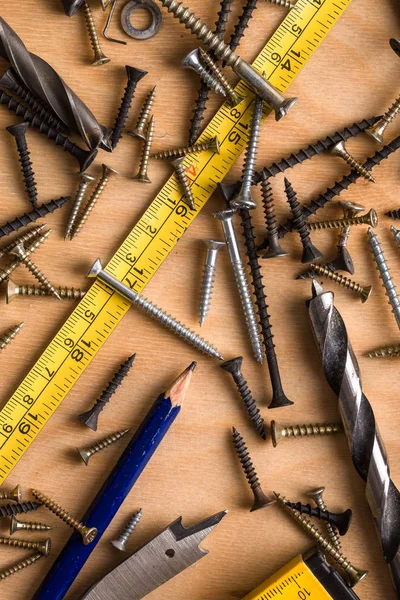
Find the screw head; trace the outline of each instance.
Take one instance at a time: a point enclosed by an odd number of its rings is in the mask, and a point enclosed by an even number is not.
[[[303,250],[302,258],[301,262],[304,264],[305,263],[311,263],[323,257],[323,254],[311,243],[310,242]]]
[[[204,243],[209,250],[213,250],[217,251],[221,248],[226,245],[225,242],[215,241],[217,240],[203,240]]]
[[[137,175],[131,179],[142,183],[151,183],[151,181],[147,175],[147,173],[139,172]]]
[[[307,492],[306,493],[305,495],[311,498],[318,504],[318,500],[322,500],[322,496],[325,491],[325,486],[321,486],[321,487],[315,489]]]
[[[126,550],[126,545],[125,543],[118,540],[114,540],[110,542],[113,547],[114,547],[120,551],[125,552]]]
[[[225,362],[224,363],[220,365],[220,367],[230,373],[231,375],[236,376],[240,376],[241,374],[241,367],[243,362],[243,358],[244,357],[240,356]]]
[[[23,242],[20,242],[20,243],[13,247],[9,252],[10,255],[13,255],[19,258],[21,258],[25,257],[26,253],[26,251]]]
[[[16,532],[22,529],[23,529],[23,524],[13,515],[11,519],[10,530],[10,535],[12,535]]]
[[[144,70],[127,65],[125,65],[128,80],[128,84],[135,83],[133,82],[138,83],[144,76],[148,74],[148,72]]]
[[[98,152],[97,148],[94,148],[94,149],[90,151],[86,151],[82,149],[81,148],[79,154],[74,155],[77,159],[81,167],[80,172],[82,173],[87,170],[87,169],[92,163],[96,157],[98,153]]]
[[[231,209],[228,209],[214,213],[214,217],[221,221],[226,222],[231,221],[236,212],[235,210]]]
[[[337,256],[331,263],[335,270],[341,270],[346,271],[351,274],[355,273],[354,265],[349,252],[345,246],[341,246]]]
[[[373,287],[374,286],[370,285],[363,288],[360,294],[362,304],[363,303],[365,303],[367,301],[371,294]]]
[[[217,153],[218,154],[220,154],[220,144],[217,136],[216,136],[210,140],[209,150],[211,150]]]
[[[331,154],[334,156],[339,156],[339,157],[343,158],[344,155],[348,155],[345,146],[344,141],[339,141],[338,143],[334,145],[331,149]]]
[[[271,402],[268,406],[268,409],[281,408],[279,407],[289,406],[294,404],[294,402],[289,400],[284,393],[282,388],[274,392],[273,395]]]
[[[295,104],[297,103],[298,99],[297,97],[292,97],[294,98],[285,99],[285,101],[280,105],[279,110],[275,112],[275,120],[278,121],[282,118],[286,116],[288,112],[292,109]]]
[[[249,512],[253,512],[266,507],[272,505],[276,503],[276,500],[270,500],[265,494],[262,489],[260,485],[258,485],[252,489],[255,499],[252,507]]]
[[[26,132],[29,127],[29,122],[23,122],[6,128],[7,131],[16,138],[24,136]]]
[[[103,163],[102,166],[102,177],[106,177],[109,178],[114,175],[118,175],[119,173],[119,172],[110,167]]]
[[[370,223],[371,227],[375,228],[378,224],[378,216],[375,210],[373,209],[371,209],[367,214],[367,215],[369,218]]]
[[[270,428],[271,438],[273,445],[273,447],[276,447],[280,442],[283,436],[282,435],[282,426],[279,424],[274,420],[272,420],[270,424]]]
[[[95,177],[85,173],[79,173],[82,184],[83,183],[89,184],[95,180]]]
[[[186,68],[197,69],[198,67],[202,67],[202,62],[201,64],[199,53],[199,49],[197,48],[190,52],[185,56],[181,62],[181,68]]]
[[[93,527],[92,528],[84,527],[81,531],[82,536],[84,545],[87,545],[93,542],[97,535],[97,528]]]
[[[19,484],[17,484],[14,489],[10,491],[9,495],[9,499],[13,500],[16,502],[20,503],[21,501],[21,488]]]
[[[276,236],[274,237],[269,238],[269,242],[268,251],[261,257],[264,258],[273,258],[283,256],[287,256],[288,252],[284,251],[280,246],[278,238]]]
[[[99,66],[106,63],[110,62],[111,59],[106,56],[101,49],[97,50],[96,50],[94,59],[91,64],[93,66]]]
[[[91,278],[95,278],[103,269],[100,259],[97,259],[93,264],[89,270],[87,274],[87,277]]]
[[[391,38],[389,43],[393,51],[399,56],[400,56],[400,40],[395,38]]]
[[[228,207],[230,206],[230,202],[239,192],[241,186],[240,182],[238,182],[233,184],[219,183],[217,185],[223,199]]]
[[[364,206],[360,204],[348,201],[341,201],[339,202],[343,210],[345,217],[347,217],[347,213],[350,216],[354,216],[359,212],[361,212],[365,210],[365,206]]]
[[[38,546],[38,550],[45,556],[47,556],[50,554],[51,548],[51,539],[49,538],[47,538],[44,542],[39,544]]]
[[[85,464],[88,465],[91,455],[86,449],[83,449],[77,448],[77,450],[80,456]]]
[[[133,130],[126,131],[128,132],[126,133],[132,136],[132,137],[136,137],[144,141],[146,141],[146,137],[144,129],[144,126],[140,127],[138,127]]]
[[[241,189],[235,198],[229,203],[231,208],[238,210],[245,209],[252,210],[257,208],[257,204],[253,199],[250,191],[247,193]]]

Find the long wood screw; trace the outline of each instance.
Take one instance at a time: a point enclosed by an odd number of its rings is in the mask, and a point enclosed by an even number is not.
[[[323,257],[322,253],[312,244],[305,218],[295,192],[291,184],[287,178],[284,179],[285,185],[285,191],[287,198],[293,217],[293,224],[299,234],[303,248],[302,263],[310,263]]]
[[[196,154],[205,151],[209,150],[218,154],[220,153],[220,147],[217,135],[206,142],[203,142],[189,146],[176,148],[171,149],[157,152],[150,155],[150,158],[159,159],[169,159],[183,157],[187,155],[192,153]]]
[[[55,297],[47,288],[29,284],[25,285],[19,285],[9,278],[7,282],[6,295],[6,303],[8,304],[16,298],[19,297],[32,298]],[[59,286],[55,288],[61,299],[74,300],[79,300],[83,298],[86,293],[86,291],[75,288]]]
[[[26,256],[30,256],[47,238],[50,234],[52,230],[50,229],[34,238],[30,245],[26,249],[24,245],[24,247]],[[3,268],[0,268],[0,284],[4,281],[8,279],[13,271],[20,265],[20,261],[19,257],[15,257],[10,263]],[[23,242],[15,241],[17,242],[12,244],[9,250],[9,254],[13,251],[16,246]]]
[[[40,503],[28,501],[29,502],[24,502],[12,504],[8,504],[0,507],[0,518],[4,518],[15,515],[29,512],[38,509],[41,505]]]
[[[272,419],[270,426],[271,430],[271,439],[274,447],[276,447],[283,439],[330,435],[340,433],[342,433],[342,426],[339,424],[317,424],[289,425],[283,426]]]
[[[390,304],[398,326],[400,329],[400,300],[386,260],[380,242],[370,227],[368,230],[368,239],[373,255],[375,263],[380,275],[381,280]]]
[[[26,138],[26,132],[29,126],[29,122],[24,122],[13,126],[7,127],[6,129],[15,139],[20,162],[27,194],[30,202],[35,209],[38,204],[38,197],[37,188],[27,143]]]
[[[81,173],[79,185],[73,204],[66,228],[64,239],[67,240],[70,236],[74,226],[80,210],[84,200],[87,189],[90,183],[95,180],[95,178],[85,173]]]
[[[323,498],[323,493],[325,492],[325,488],[326,487],[322,486],[314,490],[310,490],[305,495],[313,499],[317,507],[322,511],[326,511],[327,509],[325,502]],[[329,539],[339,552],[341,552],[341,543],[338,535],[334,526],[330,523],[326,521],[325,526],[327,531]]]
[[[20,331],[22,328],[25,322],[21,322],[21,323],[10,329],[9,329],[0,335],[0,352],[4,350],[13,340]]]
[[[370,211],[364,215],[345,218],[324,221],[314,222],[307,222],[307,227],[309,231],[313,231],[327,229],[347,227],[359,225],[368,225],[374,228],[378,225],[378,215],[374,209],[370,209]]]
[[[128,428],[123,430],[115,432],[109,435],[100,441],[94,444],[89,447],[84,449],[80,448],[77,449],[84,463],[88,465],[90,458],[95,454],[107,448],[117,442],[121,438],[127,434],[131,430]]]
[[[270,181],[263,175],[261,182],[261,193],[267,229],[266,239],[268,240],[268,251],[264,254],[262,258],[273,258],[281,256],[287,256],[288,252],[284,251],[281,247],[279,242],[277,225],[272,188]]]
[[[45,556],[49,555],[51,548],[51,540],[52,539],[48,538],[44,541],[28,541],[15,538],[5,537],[0,537],[0,545],[2,545],[24,549],[31,550],[39,550],[39,552]]]
[[[39,560],[45,556],[40,552],[33,555],[23,560],[12,566],[7,568],[0,571],[0,580],[3,580],[12,575],[26,568],[35,563]]]
[[[11,250],[10,254],[15,255],[20,261],[32,274],[39,282],[42,286],[46,288],[49,292],[57,298],[61,300],[61,297],[55,288],[41,271],[29,258],[27,254],[23,244],[19,244]]]
[[[84,16],[93,51],[94,53],[94,58],[91,64],[94,66],[98,66],[110,62],[110,58],[106,57],[103,51],[102,51],[93,16],[90,6],[85,0],[83,3],[83,8]]]
[[[391,346],[378,349],[372,351],[367,353],[363,356],[373,358],[386,358],[391,357],[389,358],[399,357],[400,355],[400,345],[393,345],[395,346]]]
[[[146,138],[143,145],[140,161],[139,170],[137,174],[132,179],[143,183],[152,183],[148,175],[148,167],[151,149],[154,134],[155,120],[154,115],[152,115],[148,123],[146,131]]]
[[[388,125],[397,117],[400,112],[400,96],[382,117],[373,126],[366,129],[366,133],[381,145],[385,144],[384,143],[383,136]]]
[[[360,163],[351,156],[347,150],[344,142],[342,141],[336,144],[331,150],[331,154],[334,156],[337,156],[341,158],[350,166],[352,170],[356,170],[361,176],[371,182],[375,183],[375,180],[369,171]]]
[[[136,137],[145,141],[146,139],[146,134],[145,129],[149,119],[151,109],[155,100],[156,92],[156,85],[151,91],[150,91],[145,100],[138,118],[136,125],[134,129],[127,132],[130,136]]]
[[[48,531],[53,529],[53,527],[39,522],[20,521],[13,515],[11,519],[10,528],[10,535],[12,535],[18,531]]]
[[[127,84],[116,119],[111,139],[111,146],[114,150],[122,136],[122,133],[125,126],[138,82],[148,73],[146,71],[127,65],[125,67],[127,75]]]
[[[183,156],[178,158],[174,159],[171,163],[175,171],[176,178],[183,189],[183,199],[188,206],[193,210],[195,209],[194,199],[190,184],[184,169],[183,163],[185,159]]]
[[[366,302],[370,296],[372,291],[372,286],[364,286],[346,277],[333,272],[326,267],[316,264],[312,263],[310,266],[317,274],[325,277],[336,283],[341,286],[353,291],[359,295],[362,303]]]

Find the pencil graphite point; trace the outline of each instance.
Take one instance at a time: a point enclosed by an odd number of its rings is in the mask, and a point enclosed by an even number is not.
[[[185,397],[190,384],[193,372],[197,364],[194,360],[178,377],[170,386],[165,393],[165,398],[170,398],[173,405],[180,405],[183,401]]]

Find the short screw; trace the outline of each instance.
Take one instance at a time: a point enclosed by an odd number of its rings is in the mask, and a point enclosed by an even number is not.
[[[341,157],[352,169],[357,171],[361,176],[370,181],[375,183],[375,180],[369,171],[359,162],[354,159],[348,152],[343,141],[341,141],[331,148],[331,155]]]
[[[10,254],[18,257],[20,261],[32,274],[38,280],[40,284],[48,290],[50,294],[61,300],[61,297],[53,285],[49,281],[36,265],[30,260],[27,254],[23,244],[19,244],[11,250]]]
[[[8,304],[17,297],[35,298],[54,297],[46,288],[34,285],[19,285],[9,278],[7,282],[6,293],[6,303]],[[61,299],[74,300],[82,299],[86,293],[86,291],[75,288],[65,287],[60,286],[55,288]]]
[[[140,161],[139,170],[137,174],[132,179],[144,183],[152,183],[148,175],[148,167],[149,161],[152,142],[153,141],[155,120],[154,119],[154,115],[152,115],[148,123],[146,133],[146,139],[143,145]]]
[[[36,183],[28,149],[26,138],[26,132],[29,126],[29,122],[25,122],[12,126],[5,128],[15,139],[20,162],[27,194],[30,202],[35,209],[38,203],[37,204],[38,197]]]
[[[121,438],[127,434],[130,430],[130,428],[115,432],[107,436],[103,439],[87,448],[77,448],[78,451],[84,463],[88,465],[90,458],[95,454],[107,448],[117,442]]]
[[[213,215],[221,222],[236,282],[237,287],[239,294],[254,355],[257,361],[262,365],[263,359],[263,354],[259,334],[258,326],[246,275],[235,231],[233,225],[233,218],[235,211],[230,209],[218,212]]]
[[[200,59],[200,49],[194,49],[185,56],[181,63],[181,68],[190,69],[196,72],[199,76],[202,82],[203,82],[212,90],[216,93],[226,98],[226,92],[219,79],[204,66]]]
[[[213,240],[205,240],[204,242],[207,248],[206,260],[204,266],[200,297],[199,318],[199,323],[202,327],[209,310],[213,292],[213,287],[215,276],[217,256],[219,251],[226,243]]]
[[[99,398],[91,409],[78,417],[81,423],[85,425],[94,431],[97,431],[98,423],[98,419],[100,414],[104,408],[130,371],[136,356],[136,354],[132,354],[123,364],[122,363],[107,386],[104,390]]]
[[[56,200],[53,200],[34,209],[30,213],[26,213],[16,218],[12,222],[7,222],[0,226],[0,238],[7,236],[14,232],[19,230],[19,229],[27,226],[39,219],[43,218],[50,213],[52,213],[58,208],[62,207],[69,199],[69,197],[63,197]]]
[[[378,225],[378,215],[374,209],[370,209],[370,211],[364,215],[360,216],[351,217],[331,220],[316,222],[307,222],[307,227],[309,231],[313,231],[318,230],[335,228],[348,227],[358,225],[362,225],[366,224],[374,228]]]
[[[340,553],[336,549],[324,536],[320,530],[311,523],[311,521],[297,512],[292,510],[285,502],[285,498],[274,492],[277,499],[278,505],[282,508],[316,541],[324,551],[326,553],[349,575],[350,581],[350,587],[354,587],[358,583],[368,574],[368,571],[360,570],[354,567],[347,558]]]
[[[220,147],[217,135],[206,142],[198,143],[190,146],[182,147],[166,150],[151,154],[149,158],[160,159],[167,159],[183,157],[189,154],[194,154],[209,150],[218,154],[220,153]]]
[[[285,190],[288,202],[293,215],[293,224],[300,236],[303,247],[302,263],[310,263],[323,257],[322,253],[312,244],[303,212],[296,195],[289,180],[285,177]]]
[[[223,73],[209,55],[201,48],[199,48],[199,51],[201,59],[205,65],[216,79],[220,83],[224,90],[225,94],[224,94],[228,99],[229,103],[231,107],[235,107],[243,101],[243,97],[240,96],[229,83]]]
[[[184,193],[182,199],[192,210],[196,210],[195,209],[194,199],[189,180],[187,178],[183,164],[185,157],[180,157],[170,161],[175,171],[175,174],[179,183],[183,189]]]
[[[389,211],[386,214],[385,212],[385,216],[387,216],[395,220],[400,219],[400,209],[395,209],[397,210]]]
[[[262,115],[262,100],[256,95],[254,102],[254,106],[250,130],[249,140],[246,148],[245,161],[242,178],[241,186],[238,193],[233,199],[229,205],[234,209],[239,209],[246,208],[250,210],[256,208],[257,206],[251,194],[251,190],[255,168],[255,162],[259,138]]]
[[[131,136],[139,138],[145,141],[146,137],[145,129],[149,119],[151,109],[153,105],[155,99],[156,93],[156,86],[149,92],[146,98],[138,118],[138,120],[134,129],[127,132]]]
[[[266,433],[263,425],[264,421],[260,416],[260,412],[253,397],[241,370],[243,359],[242,355],[220,365],[222,369],[231,374],[238,390],[247,412],[256,430],[263,439],[266,440]]]
[[[27,501],[29,502],[24,502],[12,504],[8,504],[0,507],[0,518],[4,518],[15,515],[29,512],[37,509],[42,505],[38,503],[34,502]]]
[[[124,552],[126,551],[126,545],[131,535],[136,528],[140,521],[142,516],[142,509],[140,508],[132,517],[123,531],[122,531],[117,540],[112,540],[110,543],[117,549]]]
[[[341,286],[353,291],[359,295],[362,303],[365,303],[369,298],[372,291],[372,286],[364,286],[348,278],[331,271],[326,267],[316,264],[312,263],[310,266],[317,274],[325,277],[336,283]]]
[[[368,232],[369,242],[374,258],[378,270],[390,304],[398,326],[400,329],[400,301],[384,255],[382,248],[377,237],[369,227]]]
[[[0,335],[0,352],[4,350],[13,340],[22,328],[25,322],[21,322],[20,324],[10,329],[9,329]],[[1,496],[0,494],[0,499],[2,499]]]
[[[266,0],[268,3],[282,7],[289,9],[291,9],[295,7],[295,3],[291,2],[288,0]]]
[[[27,248],[24,247],[26,256],[29,256],[45,241],[50,234],[52,230],[50,229],[39,235],[31,242]],[[0,268],[0,284],[4,281],[8,279],[13,271],[20,265],[20,261],[19,257],[15,257],[10,263],[3,268]],[[15,241],[10,248],[9,253],[13,251],[15,247],[19,245],[24,242],[19,242]]]
[[[392,227],[391,225],[390,230],[393,235],[394,240],[399,248],[400,246],[400,230],[396,229],[393,225]]]
[[[124,95],[122,98],[121,103],[114,127],[111,139],[111,146],[114,150],[121,138],[127,120],[138,82],[148,73],[146,71],[126,65],[125,67],[127,76],[127,84]]]
[[[382,117],[372,126],[366,129],[366,133],[381,145],[385,144],[384,143],[383,136],[385,131],[388,126],[398,115],[400,111],[400,96]]]
[[[374,350],[364,355],[365,357],[374,358],[384,358],[391,357],[391,358],[400,356],[400,345],[396,345],[392,346],[386,347],[383,348]]]
[[[7,490],[0,488],[0,500],[12,500],[19,503],[21,502],[21,489],[19,484],[18,484],[11,490]]]
[[[309,491],[305,495],[313,499],[316,505],[320,510],[325,511],[327,510],[327,508],[323,498],[323,494],[325,491],[325,487],[323,486],[322,487]],[[329,539],[339,552],[341,552],[341,543],[338,535],[335,529],[332,524],[328,522],[324,524],[327,531]]]
[[[51,540],[52,539],[48,538],[44,541],[28,541],[15,538],[5,537],[0,537],[0,545],[2,545],[24,549],[31,550],[38,550],[42,555],[47,556],[49,555],[51,548]]]
[[[9,253],[12,249],[14,247],[20,243],[25,243],[32,240],[39,236],[39,235],[45,228],[47,224],[43,224],[38,226],[35,226],[25,233],[19,236],[7,245],[0,249],[0,257],[1,257]]]
[[[287,500],[285,502],[291,509],[295,510],[301,514],[306,514],[316,518],[329,524],[334,524],[341,536],[344,536],[347,532],[350,526],[352,518],[352,513],[351,509],[348,509],[342,513],[334,513],[324,510],[324,511],[319,508],[315,508],[308,504],[303,504],[299,502],[294,503]]]
[[[110,62],[110,58],[106,57],[101,48],[99,39],[97,33],[95,24],[92,12],[88,2],[84,1],[83,4],[83,8],[84,16],[91,43],[94,54],[94,58],[91,64],[94,66],[98,66]]]
[[[10,531],[10,535],[12,535],[18,531],[48,531],[53,529],[53,527],[39,522],[21,522],[13,515],[11,518]]]
[[[242,437],[236,429],[232,426],[232,436],[235,449],[254,496],[254,502],[250,512],[275,504],[275,500],[269,500],[262,490],[259,480],[247,448]]]
[[[74,226],[86,194],[87,189],[90,183],[94,181],[95,178],[85,173],[79,174],[80,178],[80,182],[72,207],[70,215],[68,221],[65,233],[64,239],[66,240],[70,237],[72,230]]]
[[[277,224],[275,211],[274,208],[274,201],[272,187],[269,180],[263,174],[261,182],[261,190],[262,200],[267,228],[268,251],[264,254],[262,258],[272,258],[282,256],[287,256],[288,252],[284,251],[281,247],[279,241]]]
[[[47,508],[72,528],[81,534],[84,544],[87,545],[93,542],[97,534],[97,529],[93,527],[91,528],[86,527],[75,519],[59,505],[45,495],[36,490],[32,490],[32,495],[36,498]]]
[[[44,556],[41,552],[31,556],[8,568],[4,569],[0,571],[0,580],[3,580],[12,575],[26,568],[35,563]]]
[[[87,220],[89,216],[112,176],[118,175],[118,172],[110,167],[102,163],[102,175],[98,181],[96,185],[95,189],[92,194],[84,208],[82,212],[78,215],[71,233],[71,240],[75,238],[80,232],[84,224]]]
[[[330,435],[340,433],[342,433],[342,428],[340,424],[326,424],[292,425],[283,426],[272,419],[270,426],[271,430],[271,438],[274,448],[278,445],[282,439],[323,435]]]

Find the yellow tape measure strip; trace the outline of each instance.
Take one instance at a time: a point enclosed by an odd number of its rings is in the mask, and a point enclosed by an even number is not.
[[[127,311],[131,305],[101,283],[95,282],[0,413],[0,485],[5,479]],[[236,89],[245,100],[233,110],[226,103],[221,107],[199,139],[204,142],[217,134],[221,147],[220,155],[204,152],[198,155],[187,157],[185,165],[188,176],[191,180],[196,209],[192,212],[181,199],[182,195],[174,175],[169,179],[108,264],[106,270],[138,292],[144,288],[216,188],[217,183],[223,179],[247,143],[254,95],[241,81]],[[352,0],[298,0],[296,8],[291,10],[253,63],[258,72],[265,72],[268,80],[282,92],[286,90]],[[293,112],[289,118],[296,118]]]
[[[315,576],[305,563],[301,555],[299,555],[265,581],[252,592],[244,597],[243,600],[274,600],[279,598],[286,600],[332,600],[332,596],[327,592],[325,588]]]

